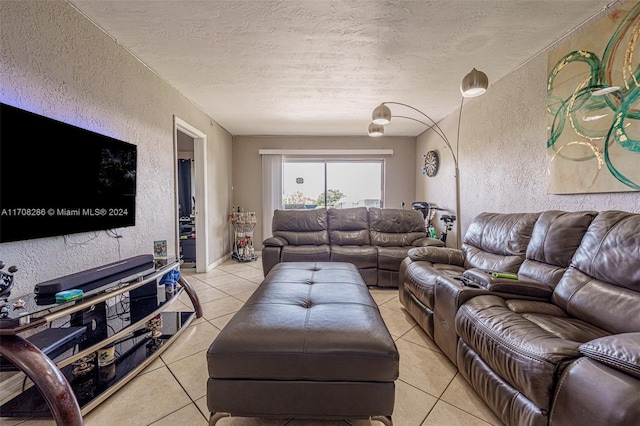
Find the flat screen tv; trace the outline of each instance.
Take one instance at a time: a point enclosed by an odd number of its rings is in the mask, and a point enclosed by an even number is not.
[[[135,145],[1,103],[0,102],[0,243],[93,231],[113,229],[135,225],[136,174],[137,168],[137,149]]]

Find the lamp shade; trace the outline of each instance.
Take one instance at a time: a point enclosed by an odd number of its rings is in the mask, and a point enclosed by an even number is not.
[[[373,110],[372,117],[373,123],[380,125],[385,125],[390,123],[391,117],[391,112],[389,108],[383,103],[377,107]]]
[[[368,132],[369,136],[374,137],[382,136],[384,133],[384,126],[371,122],[368,128]]]
[[[479,96],[485,93],[487,89],[488,85],[488,79],[487,75],[483,72],[479,71],[474,67],[463,79],[460,86],[460,89],[463,97],[474,97]]]

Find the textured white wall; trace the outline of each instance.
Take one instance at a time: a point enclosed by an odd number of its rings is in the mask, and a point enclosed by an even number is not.
[[[112,238],[104,232],[88,233],[0,244],[0,259],[19,268],[12,297],[31,291],[38,282],[152,251],[153,240],[164,239],[168,241],[170,251],[177,252],[175,237],[176,211],[174,177],[175,159],[173,133],[174,114],[208,135],[208,152],[210,201],[209,206],[210,258],[205,262],[209,265],[229,252],[226,215],[230,208],[231,186],[231,136],[181,95],[65,2],[56,1],[0,1],[0,101],[46,116],[138,145],[138,162],[136,227],[117,229],[122,238]],[[25,178],[46,179],[46,176],[16,176],[16,186]]]
[[[484,96],[465,100],[462,115],[459,152],[462,235],[472,218],[482,212],[533,212],[554,209],[571,211],[616,209],[640,213],[640,194],[636,192],[595,194],[551,195],[546,194],[546,169],[548,160],[546,150],[547,124],[545,112],[546,104],[546,53],[535,58],[515,72],[490,87]],[[451,155],[443,149],[443,143],[430,131],[418,137],[416,156],[420,156],[431,149],[439,149],[444,163],[440,172],[434,179],[419,174],[420,160],[416,166],[416,196],[455,210],[453,167]],[[458,111],[439,123],[455,147]],[[449,246],[455,246],[453,238],[447,242]]]
[[[393,149],[393,156],[377,157],[385,159],[385,179],[386,183],[385,194],[385,207],[392,208],[401,208],[401,203],[405,201],[405,208],[409,210],[415,191],[415,179],[411,168],[406,165],[412,164],[415,151],[416,142],[415,138],[400,137],[388,137],[372,138],[367,136],[356,137],[262,137],[241,136],[234,137],[233,150],[233,206],[243,206],[245,211],[255,211],[258,218],[262,218],[262,186],[260,149]],[[262,225],[259,220],[254,231],[254,239],[257,247],[262,247],[262,242],[267,236],[263,236]],[[366,179],[366,175],[361,178]]]

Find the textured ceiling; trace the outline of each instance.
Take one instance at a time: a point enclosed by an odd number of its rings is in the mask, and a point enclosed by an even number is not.
[[[208,1],[174,0],[129,0],[123,1],[67,0],[75,7],[233,135],[366,135],[372,109],[384,100],[410,104],[438,121],[460,106],[459,82],[474,67],[486,72],[491,83],[498,81],[578,26],[603,10],[613,0],[471,0],[410,1],[394,0],[252,0]],[[418,135],[425,126],[405,120],[395,120],[385,129],[388,135]],[[407,111],[392,107],[397,115],[412,115]]]

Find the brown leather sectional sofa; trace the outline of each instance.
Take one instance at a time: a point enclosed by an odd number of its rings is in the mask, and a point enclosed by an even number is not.
[[[541,213],[505,214],[483,213],[472,221],[465,236],[461,250],[431,247],[411,249],[400,267],[400,300],[404,307],[439,346],[498,417],[507,425],[640,425],[640,215],[620,211],[580,212],[545,211]],[[516,272],[518,279],[504,278],[492,272]]]
[[[275,210],[272,224],[273,236],[263,241],[262,260],[265,277],[277,263],[284,262],[319,261],[349,262],[355,264],[367,285],[386,287],[398,287],[398,275],[401,262],[406,258],[409,249],[429,245],[442,245],[441,241],[427,237],[424,219],[420,211],[412,210],[357,207],[347,209]]]

